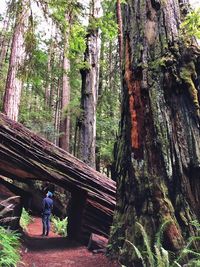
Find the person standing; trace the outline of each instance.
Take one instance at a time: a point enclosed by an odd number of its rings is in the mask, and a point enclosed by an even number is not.
[[[50,228],[50,218],[53,207],[53,202],[52,197],[53,195],[49,190],[48,193],[47,193],[45,198],[43,199],[42,206],[42,217],[43,229],[42,236],[48,236]]]

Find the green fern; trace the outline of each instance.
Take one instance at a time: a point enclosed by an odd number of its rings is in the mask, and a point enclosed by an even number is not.
[[[17,266],[17,262],[18,264],[20,260],[20,255],[18,251],[19,250],[20,242],[20,238],[19,234],[13,231],[11,231],[7,230],[0,226],[0,267],[4,267]]]
[[[51,220],[53,224],[53,231],[58,234],[65,237],[67,236],[67,231],[68,217],[66,217],[66,218],[62,220],[59,218],[55,216],[53,216],[52,215]]]
[[[27,211],[26,211],[23,207],[22,212],[20,219],[20,224],[23,229],[26,230],[28,225],[33,221],[33,219]]]
[[[200,237],[191,237],[188,241],[186,245],[180,252],[176,259],[174,259],[174,254],[172,258],[171,255],[173,254],[166,250],[162,246],[162,242],[163,234],[168,224],[171,223],[171,220],[165,222],[161,225],[160,229],[156,235],[154,247],[151,247],[150,243],[150,239],[147,234],[145,229],[140,223],[136,223],[143,238],[144,245],[146,250],[141,250],[128,240],[125,240],[125,242],[131,245],[137,257],[141,262],[144,267],[148,266],[151,267],[182,267],[182,262],[187,262],[187,267],[200,267],[200,253],[195,251],[195,249],[193,249],[193,245],[195,245],[195,243],[200,241]],[[195,227],[199,230],[199,223],[195,221]],[[146,255],[147,253],[147,259]],[[148,259],[148,264],[147,262]]]
[[[136,222],[136,224],[140,231],[143,238],[144,244],[146,248],[146,251],[147,253],[150,266],[154,267],[155,265],[154,253],[153,253],[150,242],[149,238],[144,228],[140,223]]]
[[[19,247],[20,245],[20,236],[17,232],[8,230],[1,226],[0,227],[0,267],[8,267],[12,266],[15,267],[20,261]],[[12,220],[16,218],[17,217],[10,217],[6,216],[8,212],[12,211],[14,206],[10,201],[19,197],[16,196],[15,197],[11,197],[7,199],[0,202],[0,222],[7,222]]]
[[[146,265],[144,257],[143,258],[142,254],[138,248],[132,243],[128,240],[125,240],[125,242],[126,242],[132,246],[138,259],[142,262],[143,266],[146,267]]]

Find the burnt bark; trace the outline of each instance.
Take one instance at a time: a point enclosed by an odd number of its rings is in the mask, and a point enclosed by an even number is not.
[[[179,28],[181,20],[181,10],[178,1],[173,0],[167,1],[149,1],[127,1],[123,8],[124,30],[124,44],[125,54],[123,59],[125,63],[123,69],[123,101],[120,136],[116,146],[115,171],[118,186],[117,195],[117,210],[114,220],[114,225],[110,240],[111,246],[110,253],[119,255],[121,247],[121,262],[127,266],[135,266],[136,260],[134,253],[130,253],[130,245],[124,240],[128,240],[137,246],[141,246],[141,241],[138,237],[137,221],[142,224],[152,240],[161,225],[167,221],[171,221],[165,230],[164,239],[166,248],[177,251],[182,247],[188,237],[197,234],[189,222],[195,219],[200,219],[200,134],[193,101],[189,96],[188,89],[180,78],[179,69],[185,44],[179,35]]]
[[[115,205],[115,200],[116,186],[114,182],[103,175],[99,173],[71,155],[42,138],[34,134],[20,124],[8,119],[5,115],[0,114],[0,175],[8,177],[12,179],[25,182],[29,180],[34,180],[49,181],[56,184],[72,193],[72,203],[74,207],[73,211],[70,216],[69,225],[69,235],[80,240],[88,241],[89,237],[92,232],[108,237]],[[74,219],[80,211],[80,221]],[[76,232],[70,231],[76,227]],[[78,203],[76,205],[76,198]]]

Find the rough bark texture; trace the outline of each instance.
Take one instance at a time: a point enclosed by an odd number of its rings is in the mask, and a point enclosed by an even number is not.
[[[12,119],[16,121],[18,120],[18,116],[19,108],[21,93],[22,85],[22,81],[19,76],[20,76],[19,71],[20,67],[22,67],[22,63],[24,58],[25,49],[24,51],[24,34],[26,22],[27,22],[29,1],[27,0],[20,0],[18,4],[16,19],[13,36],[11,48],[11,53],[9,62],[9,66],[7,78],[5,91],[3,105],[3,112]]]
[[[46,180],[56,184],[64,188],[72,194],[71,210],[69,212],[69,221],[68,232],[69,236],[81,240],[88,241],[91,233],[95,233],[108,237],[110,227],[112,223],[113,212],[115,205],[115,199],[116,187],[114,182],[91,168],[81,161],[47,141],[34,134],[19,124],[10,120],[2,114],[0,116],[0,174],[9,178],[25,182],[31,179],[35,179],[44,181]]]
[[[118,254],[121,247],[121,262],[127,266],[135,266],[135,258],[130,245],[125,240],[125,238],[137,246],[142,244],[139,237],[136,222],[140,222],[145,228],[151,238],[158,230],[160,225],[167,220],[171,221],[165,231],[164,245],[172,250],[179,250],[188,236],[194,235],[195,231],[190,224],[191,221],[200,217],[200,134],[195,115],[193,102],[189,95],[187,86],[180,81],[179,72],[184,45],[179,38],[180,12],[179,0],[161,1],[148,1],[127,1],[123,8],[124,26],[124,43],[125,51],[123,73],[123,106],[121,124],[121,133],[118,140],[115,166],[115,170],[118,175],[117,208],[110,242],[111,244],[110,253]]]
[[[95,24],[102,15],[101,0],[91,1],[91,12],[89,22],[88,33],[86,43],[87,46],[85,54],[85,69],[81,69],[82,81],[82,93],[81,104],[83,111],[83,115],[80,122],[80,151],[79,156],[81,160],[82,160],[90,166],[95,168],[95,157],[96,135],[96,109],[98,92],[99,80],[99,67],[101,42],[100,35],[100,31],[99,27]]]
[[[90,237],[89,242],[87,248],[88,246],[88,250],[95,252],[101,252],[105,251],[106,248],[108,244],[108,239],[105,238],[105,237],[97,235],[93,233],[92,233]]]
[[[8,227],[13,230],[15,230],[19,229],[19,222],[22,210],[22,198],[20,197],[16,197],[16,193],[13,193],[13,191],[11,187],[10,186],[10,190],[6,185],[0,184],[0,226],[4,226]]]
[[[69,11],[66,11],[65,18],[67,25],[68,25],[65,31],[64,35],[64,39],[63,60],[63,71],[62,92],[62,99],[61,103],[62,113],[60,124],[60,131],[59,146],[63,149],[69,152],[70,142],[70,118],[69,113],[70,93],[70,83],[69,76],[70,70],[69,49],[70,28],[71,19],[71,15]]]
[[[45,103],[47,107],[52,108],[51,105],[51,88],[52,72],[54,55],[55,51],[54,52],[55,46],[53,39],[55,37],[54,35],[54,31],[55,31],[53,23],[51,25],[51,38],[48,50],[48,55],[47,72],[46,82],[45,91]]]
[[[122,68],[122,64],[123,48],[123,36],[122,21],[121,6],[121,1],[119,0],[117,0],[117,9],[116,7],[117,12],[117,16],[118,30],[118,36],[119,52],[120,66],[120,70]]]

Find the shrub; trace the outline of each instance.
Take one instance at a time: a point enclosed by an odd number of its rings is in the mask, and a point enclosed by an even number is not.
[[[33,221],[33,219],[27,211],[26,211],[23,207],[21,216],[20,220],[20,224],[23,229],[26,230],[28,225]]]
[[[0,227],[0,267],[8,267],[12,266],[15,267],[20,260],[19,248],[20,244],[20,235],[15,231],[11,231],[1,226]],[[0,222],[7,222],[11,220],[15,219],[15,217],[4,217],[8,212],[12,211],[13,207],[13,205],[10,201],[18,197],[11,197],[1,202],[0,203]]]
[[[58,234],[65,237],[67,236],[67,231],[68,217],[67,217],[64,219],[63,220],[58,217],[54,216],[52,216],[51,219],[53,226],[53,231]]]
[[[1,226],[0,227],[0,267],[4,267],[17,266],[17,264],[20,260],[19,248],[20,244],[20,238],[19,234],[14,231],[11,231],[6,229]]]

